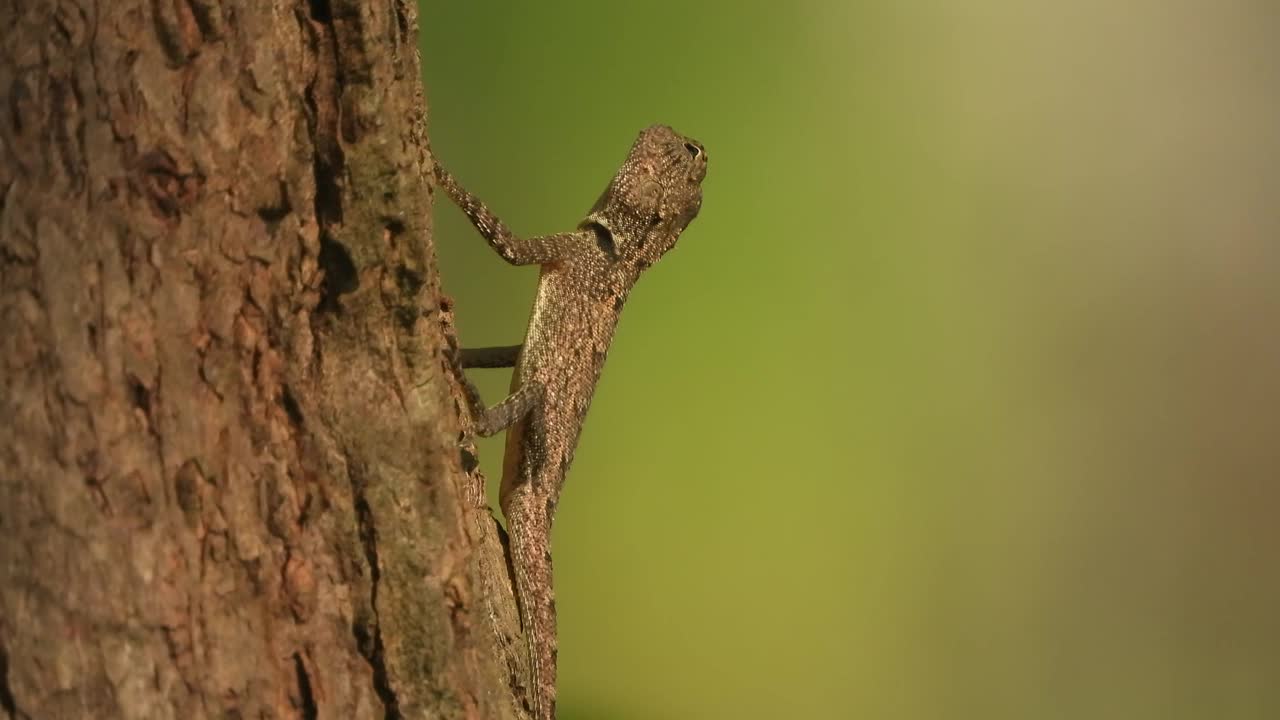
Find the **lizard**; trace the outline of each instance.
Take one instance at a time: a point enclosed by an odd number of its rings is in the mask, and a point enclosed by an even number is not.
[[[552,720],[555,716],[557,645],[550,539],[552,522],[574,452],[624,302],[640,275],[675,245],[679,237],[700,210],[708,157],[703,145],[661,124],[642,130],[622,165],[576,231],[526,238],[519,237],[439,164],[435,164],[437,185],[458,206],[501,258],[513,265],[540,265],[540,274],[525,337],[521,345],[459,350],[453,360],[468,404],[474,433],[486,437],[508,428],[499,501],[507,524],[510,559],[529,670],[529,708],[534,720]],[[510,396],[487,409],[474,386],[460,370],[471,367],[513,367]]]

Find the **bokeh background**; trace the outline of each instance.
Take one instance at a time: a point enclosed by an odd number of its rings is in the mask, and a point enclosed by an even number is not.
[[[704,142],[711,158],[702,213],[674,251],[644,277],[626,309],[557,518],[555,548],[561,629],[562,718],[1280,718],[1280,5],[1273,0],[708,2],[579,0],[548,3],[424,2],[422,43],[434,151],[464,183],[525,235],[571,229],[595,200],[641,127],[663,121]],[[537,271],[506,267],[447,202],[440,204],[437,237],[446,290],[455,297],[464,344],[508,344],[521,339]],[[476,372],[490,402],[506,391],[506,372]],[[501,440],[481,446],[493,486],[500,471]]]

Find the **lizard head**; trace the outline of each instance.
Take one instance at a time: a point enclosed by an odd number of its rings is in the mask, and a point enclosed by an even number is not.
[[[627,158],[582,225],[599,233],[602,245],[620,260],[632,262],[642,269],[652,264],[673,247],[680,234],[697,215],[702,203],[701,184],[706,173],[707,155],[701,144],[663,125],[654,125],[642,131],[631,148]]]

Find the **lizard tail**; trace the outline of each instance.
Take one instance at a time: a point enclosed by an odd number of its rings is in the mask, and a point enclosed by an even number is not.
[[[523,494],[504,511],[507,517],[511,553],[521,621],[529,658],[531,711],[534,720],[555,720],[557,651],[556,612],[553,585],[549,519],[541,507],[533,507],[532,496]]]

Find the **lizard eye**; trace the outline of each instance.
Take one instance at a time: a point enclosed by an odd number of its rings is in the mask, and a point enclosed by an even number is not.
[[[685,149],[689,152],[692,158],[696,160],[701,156],[703,152],[701,148],[694,144],[687,141],[684,145]]]

